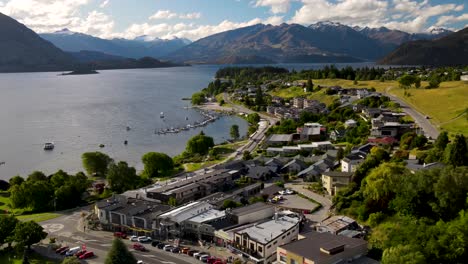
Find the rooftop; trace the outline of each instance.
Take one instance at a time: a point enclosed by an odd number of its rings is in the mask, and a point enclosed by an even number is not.
[[[202,223],[216,219],[221,218],[223,218],[225,215],[225,211],[215,210],[217,209],[210,209],[207,211],[205,211],[198,215],[187,220],[189,221],[197,223]]]
[[[320,227],[325,229],[330,232],[334,233],[340,230],[356,224],[355,220],[349,217],[345,216],[333,216],[326,219],[320,223]]]
[[[296,255],[301,256],[309,260],[320,263],[329,258],[336,258],[337,255],[350,250],[367,245],[365,240],[330,234],[331,233],[325,233],[311,232],[306,235],[306,238],[281,246],[280,247]],[[355,253],[359,255],[359,252]]]
[[[299,224],[299,219],[286,216],[281,216],[276,220],[272,219],[264,222],[249,226],[243,229],[236,230],[236,233],[241,234],[247,234],[251,239],[263,244],[266,244],[273,240],[282,234],[286,232],[295,226]]]
[[[206,202],[202,202],[196,201],[198,202],[193,202],[174,209],[159,216],[163,218],[167,218],[170,220],[174,222],[179,222],[179,223],[186,220],[198,215],[203,212],[211,209],[213,206]]]
[[[348,172],[332,171],[325,171],[327,172],[323,172],[322,175],[332,177],[345,177],[347,178],[352,176],[353,174],[352,172]]]
[[[257,202],[259,203],[256,203],[242,207],[233,209],[230,213],[230,214],[239,216],[242,215],[246,215],[255,212],[263,210],[267,208],[273,208],[273,206],[262,202]]]
[[[268,140],[268,141],[273,142],[287,142],[292,141],[293,135],[291,134],[272,134]]]

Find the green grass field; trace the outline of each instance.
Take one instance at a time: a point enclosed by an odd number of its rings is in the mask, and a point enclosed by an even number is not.
[[[5,214],[6,212],[14,214],[21,221],[30,221],[32,220],[38,222],[49,220],[60,216],[60,214],[54,213],[43,213],[31,214],[30,211],[23,209],[11,209],[9,206],[9,200],[8,193],[4,192],[0,192],[0,214]]]
[[[306,97],[309,99],[317,100],[326,104],[326,105],[330,105],[332,103],[337,99],[338,99],[338,96],[334,96],[326,95],[324,90],[322,90],[318,92],[310,93],[304,92],[303,88],[297,87],[289,87],[291,88],[281,89],[276,89],[270,92],[271,95],[281,97],[287,99],[291,99],[295,97]]]

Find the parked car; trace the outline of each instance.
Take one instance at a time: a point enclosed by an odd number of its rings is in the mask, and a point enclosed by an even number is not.
[[[171,252],[174,253],[180,253],[180,248],[179,247],[175,247],[171,249]]]
[[[55,251],[57,254],[60,254],[62,251],[67,250],[70,248],[67,246],[63,246],[59,248]]]
[[[156,240],[157,241],[154,241],[150,244],[154,247],[157,247],[161,242]]]
[[[138,242],[143,243],[148,243],[152,241],[152,238],[150,237],[145,236],[141,236],[139,237],[138,238]]]
[[[138,251],[140,251],[144,252],[148,251],[144,246],[138,243],[134,243],[136,244],[133,244],[132,248]]]
[[[128,239],[133,242],[137,242],[138,240],[138,236],[133,235]]]
[[[143,264],[145,263],[141,260],[139,260],[138,259],[137,264]]]
[[[74,255],[81,250],[81,247],[73,247],[66,251],[65,255],[68,256],[72,256]]]
[[[283,195],[290,195],[294,194],[294,191],[293,191],[289,189],[286,189],[278,192],[280,193],[278,194]]]
[[[209,264],[213,264],[217,261],[219,261],[219,259],[215,257],[211,256],[207,259],[207,263]]]
[[[165,251],[170,252],[174,247],[170,245],[166,245],[163,249]]]
[[[160,249],[164,249],[164,248],[166,245],[167,244],[161,243],[157,245],[157,248]]]
[[[199,260],[205,263],[206,263],[208,259],[208,258],[211,256],[207,254],[205,255],[200,256]]]
[[[126,239],[127,237],[127,235],[125,233],[121,232],[115,232],[114,235],[114,237],[123,238],[121,239]]]
[[[204,252],[197,252],[193,254],[193,257],[197,259],[200,259],[198,258],[202,255],[206,255],[206,253]]]
[[[185,247],[181,249],[181,253],[189,255],[188,254],[188,253],[190,250],[190,248],[189,247]]]
[[[77,257],[79,257],[87,252],[86,250],[82,250],[78,252],[74,255]]]
[[[193,255],[199,252],[196,250],[189,250],[187,253],[188,256],[195,256]]]
[[[94,253],[90,251],[88,252],[87,252],[83,254],[78,258],[80,259],[86,259],[90,258],[94,256]]]
[[[221,260],[218,260],[213,263],[214,264],[224,264],[226,263]]]

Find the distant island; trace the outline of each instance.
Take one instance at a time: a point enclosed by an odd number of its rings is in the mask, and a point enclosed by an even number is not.
[[[69,72],[60,74],[64,76],[71,75],[85,75],[94,74],[98,74],[100,73],[95,70],[91,69],[78,69],[80,70],[76,70]]]

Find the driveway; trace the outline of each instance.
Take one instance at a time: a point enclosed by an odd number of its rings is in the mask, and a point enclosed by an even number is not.
[[[304,188],[308,185],[306,184],[295,184],[289,183],[284,186],[287,188],[289,188],[295,191],[313,199],[321,204],[322,206],[320,209],[312,214],[308,214],[307,213],[306,218],[314,222],[320,222],[327,218],[329,215],[329,211],[332,204],[331,197],[325,195],[325,196],[318,194],[315,193],[309,190]]]

